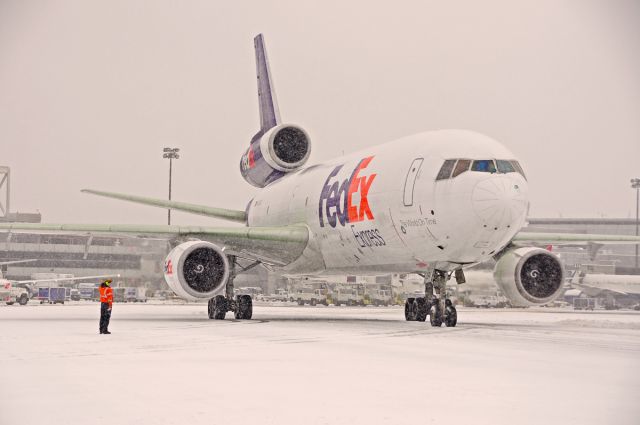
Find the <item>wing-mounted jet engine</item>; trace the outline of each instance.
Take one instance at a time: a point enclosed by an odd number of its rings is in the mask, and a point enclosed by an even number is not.
[[[188,300],[195,301],[201,299],[210,299],[218,294],[223,293],[230,274],[230,266],[227,257],[217,245],[204,241],[189,241],[176,246],[167,256],[164,267],[164,276],[167,283],[176,295]]]
[[[311,149],[310,138],[305,130],[296,125],[281,123],[275,92],[271,78],[270,71],[262,34],[254,38],[256,61],[256,67],[261,128],[251,141],[249,147],[242,157],[240,163],[241,173],[245,180],[254,186],[261,188],[289,173],[298,169],[304,165],[309,157]]]
[[[522,247],[507,250],[497,261],[494,271],[494,278],[499,287],[514,306],[530,306],[541,305],[551,302],[560,294],[564,280],[564,267],[556,255],[544,249],[533,247]]]

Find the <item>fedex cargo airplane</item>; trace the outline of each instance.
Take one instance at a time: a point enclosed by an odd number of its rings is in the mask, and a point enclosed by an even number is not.
[[[638,243],[640,238],[623,236],[523,233],[529,206],[527,177],[519,162],[506,147],[485,135],[463,130],[443,130],[420,133],[311,166],[306,166],[311,150],[311,139],[304,127],[281,121],[262,34],[254,38],[261,128],[251,140],[239,163],[240,172],[247,182],[261,189],[242,211],[93,190],[83,190],[88,193],[243,223],[243,227],[215,227],[151,225],[7,224],[0,227],[11,230],[107,232],[162,236],[172,241],[174,247],[164,262],[164,277],[176,295],[189,300],[208,299],[209,319],[224,319],[227,312],[232,311],[237,319],[251,319],[253,310],[251,297],[245,295],[233,297],[233,277],[259,264],[287,275],[417,273],[424,277],[426,297],[408,298],[405,307],[405,320],[424,322],[428,316],[432,326],[456,326],[457,310],[446,297],[445,284],[453,275],[459,283],[464,282],[464,269],[492,258],[496,259],[495,280],[514,305],[542,305],[558,297],[564,279],[563,266],[555,254],[535,246],[544,243]]]

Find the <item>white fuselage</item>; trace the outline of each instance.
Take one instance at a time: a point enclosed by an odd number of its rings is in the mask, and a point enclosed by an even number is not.
[[[304,255],[283,270],[290,273],[357,273],[420,272],[434,269],[451,270],[484,261],[504,247],[525,224],[528,207],[528,191],[526,179],[518,172],[499,173],[468,170],[454,177],[435,180],[445,160],[515,160],[513,154],[496,141],[476,133],[458,130],[441,130],[414,135],[293,172],[263,189],[251,202],[248,211],[248,226],[274,226],[304,224],[309,227],[310,239]]]

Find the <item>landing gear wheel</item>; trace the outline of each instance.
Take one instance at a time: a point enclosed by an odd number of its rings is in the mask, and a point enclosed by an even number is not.
[[[456,308],[452,305],[447,305],[445,308],[445,316],[444,321],[446,326],[449,327],[455,327],[457,323],[457,312]],[[450,303],[449,299],[447,301]]]
[[[208,315],[210,319],[223,320],[225,317],[228,307],[227,299],[223,295],[219,295],[209,300],[208,305]]]
[[[425,321],[428,314],[428,310],[427,301],[425,297],[419,297],[414,300],[415,305],[416,317],[416,321],[423,322]]]
[[[250,320],[252,317],[252,301],[251,296],[247,295],[240,295],[237,299],[237,308],[235,312],[235,318],[239,320]]]
[[[439,327],[442,325],[441,310],[440,306],[438,301],[435,301],[431,306],[429,315],[430,317],[430,322],[433,327]]]
[[[407,298],[406,302],[405,303],[405,320],[408,321],[416,321],[417,316],[415,306],[416,306],[414,298]]]

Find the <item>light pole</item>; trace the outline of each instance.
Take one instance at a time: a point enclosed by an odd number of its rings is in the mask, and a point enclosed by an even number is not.
[[[171,202],[171,195],[172,173],[172,159],[179,159],[179,148],[171,148],[165,147],[163,150],[163,158],[169,158],[169,185],[168,198]],[[168,225],[172,224],[171,223],[171,210],[169,207],[168,212]]]
[[[636,222],[635,233],[637,237],[639,234],[639,222],[640,200],[640,178],[635,178],[630,180],[632,189],[636,189]],[[638,270],[638,251],[639,247],[637,243],[635,246],[635,265],[636,273]]]

